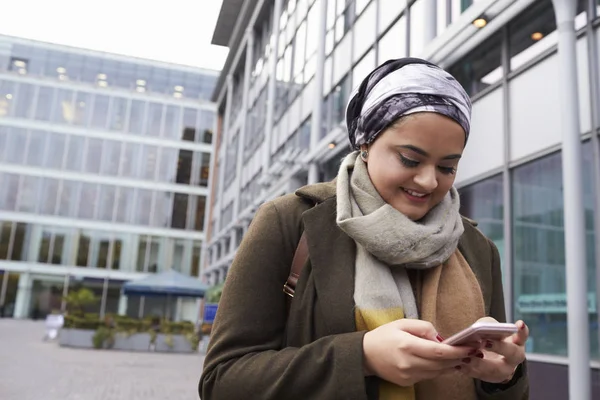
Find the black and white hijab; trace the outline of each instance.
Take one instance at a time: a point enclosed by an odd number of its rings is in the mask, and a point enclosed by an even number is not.
[[[470,132],[471,104],[470,98],[464,89],[454,77],[439,67],[425,60],[414,58],[403,58],[388,61],[372,71],[352,93],[346,111],[346,120],[350,143],[354,150],[358,150],[362,144],[371,144],[378,135],[402,116],[420,112],[434,112],[450,118],[459,123],[465,132],[465,144]]]

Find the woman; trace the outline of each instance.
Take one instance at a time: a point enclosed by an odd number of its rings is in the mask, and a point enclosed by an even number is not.
[[[335,182],[308,186],[261,206],[237,253],[224,288],[199,388],[201,399],[384,399],[528,399],[524,346],[529,330],[522,321],[516,322],[520,332],[502,341],[486,342],[481,349],[446,345],[439,342],[482,318],[505,321],[500,262],[496,246],[459,214],[459,197],[453,185],[458,164],[469,135],[471,106],[469,97],[457,81],[440,68],[420,59],[390,60],[373,71],[352,95],[346,113],[350,142],[355,151],[344,159]],[[303,231],[308,241],[309,259],[301,273],[289,313],[281,289],[289,273],[293,256]]]

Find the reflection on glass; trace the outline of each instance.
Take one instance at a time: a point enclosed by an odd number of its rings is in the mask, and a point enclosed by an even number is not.
[[[43,178],[41,189],[40,198],[45,200],[39,202],[37,209],[42,214],[50,215],[54,215],[57,208],[58,201],[59,181],[55,179],[49,178]]]
[[[141,147],[140,156],[141,163],[139,166],[140,168],[139,173],[137,176],[142,179],[149,180],[154,180],[157,165],[158,147],[149,145],[138,145]]]
[[[515,319],[521,318],[527,321],[531,331],[531,336],[528,342],[528,352],[567,356],[567,319],[565,279],[564,213],[562,181],[561,153],[556,153],[514,169],[513,178],[514,281]],[[595,263],[594,250],[592,173],[591,162],[591,146],[589,142],[583,147],[584,198],[585,206],[588,282],[588,296],[590,305],[595,304]],[[591,350],[594,357],[598,357],[598,328],[595,315],[590,307],[591,337]]]
[[[130,110],[128,132],[136,134],[142,134],[144,129],[144,123],[146,103],[142,101],[132,100],[131,103],[131,108]]]
[[[116,97],[112,98],[112,105],[110,110],[109,125],[109,129],[117,131],[123,131],[125,126],[128,101],[127,99]]]
[[[390,59],[402,58],[407,56],[407,52],[406,45],[407,31],[406,18],[403,16],[395,23],[387,33],[382,37],[378,43],[379,49],[379,59],[378,63],[379,65]]]
[[[371,47],[372,47],[376,37],[376,32],[374,28],[376,25],[376,2],[373,2],[357,20],[354,26],[353,55],[353,59],[355,60],[359,58]]]
[[[192,258],[191,262],[190,271],[190,275],[194,277],[198,277],[199,275],[200,264],[201,254],[201,243],[199,242],[192,242],[193,248]]]
[[[54,92],[54,88],[48,87],[40,87],[38,92],[36,109],[35,110],[35,119],[45,121],[49,121],[51,116],[53,101]]]
[[[110,140],[104,140],[102,152],[102,158],[101,173],[104,175],[117,175],[119,171],[119,167],[121,156],[121,147],[125,144],[122,142]]]
[[[461,83],[469,95],[473,96],[488,87],[498,82],[502,79],[504,73],[501,61],[502,38],[501,33],[499,33],[486,40],[485,46],[481,46],[476,48],[470,53],[447,70]]]
[[[461,214],[478,222],[478,229],[494,242],[498,249],[501,259],[504,257],[504,242],[503,219],[504,215],[503,192],[503,182],[502,175],[497,175],[469,186],[465,187],[460,190],[461,205]],[[505,281],[505,285],[510,284]],[[503,262],[502,266],[504,270]]]
[[[150,102],[148,110],[148,116],[147,118],[148,124],[145,131],[145,135],[156,136],[160,136],[161,129],[161,125],[163,110],[163,104],[151,103]]]
[[[367,75],[374,69],[375,65],[375,52],[373,48],[355,67],[352,72],[352,81],[354,86],[358,86]]]
[[[29,133],[28,144],[26,152],[26,165],[35,166],[41,166],[43,162],[44,151],[46,150],[47,146],[46,142],[47,138],[47,133],[43,131],[31,130]]]
[[[9,256],[10,260],[17,261],[25,261],[27,249],[25,245],[26,241],[25,240],[27,234],[31,227],[24,223],[13,223],[13,228],[12,237],[13,245],[11,253]]]
[[[162,192],[156,192],[155,199],[155,204],[153,212],[153,216],[152,225],[158,227],[169,227],[173,202],[173,193],[160,191]]]
[[[379,33],[384,32],[389,26],[400,14],[404,10],[406,6],[406,0],[379,0]]]
[[[38,203],[40,198],[39,194],[41,183],[42,178],[26,175],[22,175],[18,195],[18,202],[17,206],[18,211],[27,212],[35,212]]]
[[[116,213],[115,222],[126,223],[130,221],[130,209],[134,201],[134,196],[135,192],[133,188],[121,187],[117,187],[116,200]]]
[[[423,51],[425,44],[424,27],[421,21],[425,21],[425,5],[424,0],[417,0],[410,8],[410,17],[411,21],[410,28],[410,43],[409,50],[410,56],[419,56]]]
[[[183,112],[183,134],[181,138],[186,141],[195,141],[197,120],[198,118],[198,111],[194,109],[189,108],[185,108]]]
[[[15,90],[16,84],[10,81],[4,81],[0,80],[0,117],[2,117],[10,115],[12,106],[15,100]]]
[[[4,158],[8,163],[21,164],[24,162],[25,154],[26,153],[22,150],[26,148],[27,138],[27,130],[20,128],[5,128],[7,133],[7,142],[6,147],[7,148],[3,149],[4,153]]]
[[[75,122],[76,111],[75,110],[75,105],[73,102],[73,91],[69,90],[61,89],[56,90],[56,98],[52,114],[53,114],[52,119],[53,122],[66,123],[70,124]]]
[[[19,83],[17,90],[18,90],[17,94],[13,95],[14,107],[13,111],[15,117],[24,118],[32,118],[33,116],[34,95],[35,91],[33,85],[28,84],[24,83]]]
[[[163,137],[175,140],[179,138],[181,128],[180,124],[181,112],[181,108],[176,106],[172,106],[168,105],[170,106],[166,106],[165,119],[164,126]]]
[[[173,183],[175,182],[176,171],[178,162],[178,150],[174,148],[169,148],[165,147],[160,150],[160,164],[158,170],[158,182]]]
[[[116,187],[112,185],[100,185],[99,204],[98,219],[105,221],[113,221],[113,209],[116,204]]]
[[[82,136],[68,135],[67,146],[66,169],[76,171],[81,171],[83,162],[85,144],[85,140]]]
[[[98,199],[99,189],[98,184],[88,183],[82,183],[81,192],[80,192],[78,208],[78,217],[85,219],[93,219],[95,215],[96,206],[99,200]]]
[[[63,180],[59,189],[59,194],[60,198],[59,202],[58,215],[66,217],[73,216],[75,215],[75,207],[77,204],[77,198],[79,195],[79,189],[82,184],[81,182],[73,181]]]
[[[102,129],[106,129],[107,125],[108,112],[109,106],[109,97],[101,95],[96,95],[94,99],[94,110],[92,115],[91,126],[95,128]]]
[[[103,269],[106,269],[109,261],[109,253],[110,241],[108,238],[92,237],[92,249],[97,249],[97,256],[92,259],[92,267]]]
[[[87,138],[86,141],[87,141],[85,154],[84,167],[84,171],[90,173],[98,174],[100,170],[102,157],[102,153],[103,139],[93,138]]]
[[[151,212],[153,192],[149,190],[144,189],[136,188],[136,196],[135,205],[133,209],[134,219],[134,224],[146,225],[150,225],[151,219]]]
[[[91,104],[92,96],[90,93],[84,92],[77,92],[75,97],[75,101],[73,105],[74,117],[74,124],[81,126],[87,126],[90,118],[91,112],[92,102]]]
[[[57,133],[50,132],[46,132],[47,138],[47,147],[44,152],[43,161],[42,165],[47,168],[55,169],[59,169],[62,167],[63,159],[65,156],[66,139],[65,135]]]

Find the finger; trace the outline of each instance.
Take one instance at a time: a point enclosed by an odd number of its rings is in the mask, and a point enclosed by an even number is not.
[[[461,373],[463,373],[468,376],[488,382],[497,383],[505,381],[514,371],[514,367],[513,367],[500,357],[494,358],[474,358],[468,363],[464,365],[459,369]]]
[[[419,357],[431,360],[460,360],[464,358],[469,357],[473,350],[472,348],[465,346],[452,346],[418,338],[413,341],[405,341],[403,345],[408,347],[405,350]]]
[[[483,317],[477,320],[477,322],[483,322],[494,323],[498,323],[498,321],[492,317],[486,316],[487,317]]]
[[[495,353],[504,357],[508,362],[514,366],[522,362],[525,358],[525,354],[524,347],[520,345],[514,344],[512,336],[501,341],[493,341],[487,340],[484,345],[484,349]]]
[[[516,324],[518,328],[518,332],[512,336],[513,343],[517,344],[518,345],[523,346],[527,340],[529,336],[529,329],[527,325],[522,320],[518,320]]]
[[[433,341],[440,342],[441,337],[433,325],[429,322],[420,320],[412,319],[402,319],[397,321],[398,328],[401,330],[419,338],[426,339]]]

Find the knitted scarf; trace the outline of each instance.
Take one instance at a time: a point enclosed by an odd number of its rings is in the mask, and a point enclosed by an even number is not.
[[[459,199],[456,189],[452,188],[448,195],[419,222],[412,221],[383,200],[370,180],[366,165],[356,151],[344,158],[339,171],[337,181],[337,225],[356,242],[355,279],[355,289],[354,293],[356,325],[358,330],[372,330],[386,323],[403,318],[418,318],[421,309],[421,319],[430,320],[442,336],[448,336],[468,326],[484,315],[483,297],[477,280],[465,259],[457,249],[458,242],[464,230],[459,212]],[[473,380],[455,371],[433,380],[422,382],[412,387],[400,387],[384,381],[380,386],[380,400],[399,400],[476,399]],[[419,269],[419,287],[414,291],[406,269]]]

